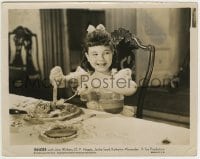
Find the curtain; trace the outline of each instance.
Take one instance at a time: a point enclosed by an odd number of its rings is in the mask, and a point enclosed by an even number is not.
[[[70,58],[68,44],[67,20],[66,11],[67,10],[56,9],[42,9],[40,10],[42,37],[43,47],[44,67],[44,77],[48,79],[50,71],[54,66],[60,66],[62,69],[64,74],[66,74],[70,72]]]

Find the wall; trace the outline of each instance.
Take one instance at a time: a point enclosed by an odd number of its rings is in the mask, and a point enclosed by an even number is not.
[[[154,45],[156,49],[156,53],[154,69],[152,76],[152,79],[158,78],[162,81],[167,78],[171,78],[178,73],[181,65],[185,56],[189,50],[189,34],[190,14],[188,14],[189,9],[173,9],[169,8],[153,9],[148,8],[142,9],[139,8],[135,9],[110,9],[106,10],[106,26],[108,31],[112,31],[120,27],[124,27],[134,34],[145,44],[150,44]],[[141,54],[140,50],[136,56],[136,66],[137,82],[144,77],[145,72],[147,65],[147,60],[148,56],[144,53]]]
[[[20,25],[26,27],[31,30],[31,31],[37,35],[38,39],[38,45],[39,61],[39,65],[43,76],[43,59],[42,48],[41,31],[40,14],[39,10],[38,9],[32,10],[22,9],[18,10],[16,9],[12,9],[10,10],[9,11],[9,30],[10,32],[14,30],[16,27]],[[33,50],[33,61],[36,66],[36,57],[35,50]],[[22,57],[23,55],[23,61],[25,61],[25,52],[23,51]],[[11,59],[13,59],[14,53],[13,55],[14,50],[12,50],[12,54]],[[32,44],[35,45],[35,43]],[[13,46],[13,43],[12,44]]]
[[[152,79],[158,78],[163,83],[164,79],[171,78],[175,75],[177,75],[179,71],[185,56],[189,50],[189,27],[190,21],[189,14],[189,9],[170,9],[164,8],[166,9],[137,9],[137,35],[142,38],[142,40],[155,46],[156,50],[156,53],[154,69]],[[137,55],[138,69],[138,77],[139,79],[143,77],[143,72],[145,65],[144,55]],[[144,59],[141,61],[138,59]]]
[[[111,32],[121,27],[126,29],[133,33],[136,33],[136,9],[107,9],[105,10],[106,22],[106,29],[110,32]]]

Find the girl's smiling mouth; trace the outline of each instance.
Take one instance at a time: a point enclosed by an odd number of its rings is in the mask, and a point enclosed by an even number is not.
[[[96,65],[102,67],[106,66],[107,63],[96,63]]]

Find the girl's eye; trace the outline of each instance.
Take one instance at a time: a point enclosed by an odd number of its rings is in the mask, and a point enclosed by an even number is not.
[[[112,52],[106,51],[105,54],[107,55],[111,53]]]
[[[94,52],[93,56],[97,56],[99,54],[95,53]]]

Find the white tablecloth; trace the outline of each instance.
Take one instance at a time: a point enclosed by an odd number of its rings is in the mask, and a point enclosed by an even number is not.
[[[82,145],[95,144],[112,144],[143,145],[161,145],[163,140],[167,139],[171,144],[176,145],[189,144],[189,129],[170,125],[162,123],[149,121],[143,119],[139,119],[132,117],[127,117],[120,114],[111,114],[104,112],[96,111],[87,109],[83,109],[84,114],[76,118],[69,120],[70,121],[54,122],[37,125],[26,124],[19,129],[15,130],[16,131],[11,130],[10,137],[12,144],[16,145],[49,144],[40,140],[38,136],[42,129],[47,127],[56,123],[68,124],[73,123],[87,117],[92,114],[96,114],[96,116],[87,119],[83,121],[74,125],[78,128],[78,136],[74,139],[66,143],[69,144],[77,144]],[[22,96],[14,95],[10,95],[10,107],[16,107],[17,104],[24,102],[28,107],[31,102],[37,101],[37,99]]]

